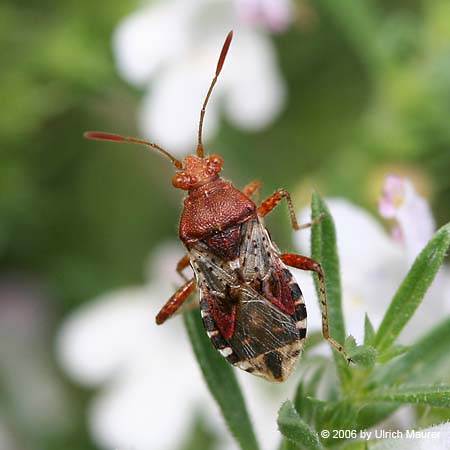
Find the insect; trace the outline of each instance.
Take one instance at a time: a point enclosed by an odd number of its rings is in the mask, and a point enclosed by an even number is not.
[[[319,279],[323,337],[335,348],[346,357],[345,349],[329,335],[324,275],[319,263],[305,256],[281,252],[274,243],[263,223],[263,218],[285,198],[287,204],[293,229],[298,230],[311,226],[318,220],[300,226],[297,222],[290,195],[285,189],[279,189],[257,206],[252,199],[261,187],[260,181],[253,181],[241,191],[220,176],[223,160],[219,155],[205,156],[202,140],[202,129],[207,104],[222,68],[232,39],[230,31],[223,45],[214,76],[201,109],[196,153],[187,155],[182,162],[156,144],[138,139],[100,132],[86,132],[85,138],[142,144],[156,150],[170,159],[177,171],[172,180],[173,186],[187,191],[179,227],[179,237],[185,246],[186,254],[177,264],[176,270],[186,281],[164,305],[156,317],[156,324],[162,324],[173,315],[198,287],[200,294],[200,311],[206,332],[215,348],[233,365],[273,382],[282,382],[289,377],[302,350],[305,341],[307,313],[301,291],[287,266],[315,272]],[[190,265],[195,276],[188,280],[182,271]]]

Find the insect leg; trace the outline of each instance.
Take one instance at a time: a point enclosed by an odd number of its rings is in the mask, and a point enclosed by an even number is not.
[[[262,203],[258,208],[258,214],[263,217],[265,216],[275,208],[284,197],[287,203],[291,221],[292,228],[296,231],[304,229],[312,226],[317,223],[323,218],[323,214],[321,214],[308,223],[299,225],[297,221],[291,197],[289,192],[284,189],[279,189],[265,200]]]
[[[261,187],[261,181],[259,180],[255,180],[248,184],[243,188],[243,192],[246,196],[251,197],[255,193],[258,199]]]
[[[190,260],[189,256],[188,255],[184,255],[178,262],[176,268],[177,273],[178,273],[187,283],[188,279],[183,273],[183,270],[187,267],[189,266]]]
[[[297,231],[311,227],[316,224],[320,222],[323,218],[324,217],[324,213],[322,213],[317,216],[310,222],[303,224],[297,226],[299,227],[294,230]]]
[[[191,279],[178,289],[166,303],[159,312],[156,317],[156,323],[159,325],[163,323],[175,313],[189,296],[191,295],[195,288],[196,284],[194,279]]]
[[[322,333],[324,338],[349,361],[351,360],[340,343],[331,337],[329,331],[327,304],[325,284],[323,271],[321,265],[313,259],[300,255],[287,253],[279,255],[282,261],[289,266],[308,271],[313,271],[317,274],[319,282],[320,303],[322,314]]]
[[[264,200],[258,208],[258,214],[263,217],[273,210],[279,203],[282,199],[286,199],[290,216],[292,227],[294,230],[298,230],[304,227],[303,226],[299,226],[296,218],[291,197],[289,192],[284,189],[279,189],[274,193]]]

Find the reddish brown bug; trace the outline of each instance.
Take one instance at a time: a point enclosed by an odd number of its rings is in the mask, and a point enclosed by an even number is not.
[[[286,199],[293,229],[300,230],[314,224],[298,225],[290,195],[287,191],[280,189],[257,206],[250,198],[262,187],[259,181],[252,182],[241,191],[219,176],[224,160],[216,154],[205,158],[202,140],[202,128],[207,103],[221,70],[232,39],[231,31],[225,41],[218,62],[215,74],[201,109],[196,154],[187,155],[182,162],[154,143],[107,133],[95,132],[84,133],[87,138],[141,144],[151,147],[168,157],[178,171],[172,181],[174,186],[187,191],[179,228],[179,236],[188,253],[179,261],[176,269],[183,277],[183,270],[190,264],[196,277],[188,280],[166,303],[156,317],[156,323],[161,324],[171,317],[192,293],[197,285],[200,292],[200,309],[206,331],[214,347],[232,364],[246,371],[275,382],[282,382],[289,376],[302,349],[306,334],[306,309],[300,289],[286,265],[317,273],[320,285],[320,299],[322,311],[322,327],[323,335],[333,347],[346,356],[343,347],[329,336],[325,287],[323,274],[320,264],[305,256],[281,252],[272,241],[263,223],[263,219],[282,199]]]

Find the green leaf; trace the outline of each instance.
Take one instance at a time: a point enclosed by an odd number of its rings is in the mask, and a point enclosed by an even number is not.
[[[417,379],[421,379],[422,376],[428,374],[430,370],[436,370],[436,367],[443,361],[448,361],[449,346],[450,338],[450,318],[448,318],[423,337],[410,348],[407,353],[393,360],[377,371],[373,376],[369,382],[377,385],[389,385],[393,383],[405,382]]]
[[[305,395],[305,390],[304,385],[302,381],[300,381],[297,386],[297,387],[294,399],[294,405],[297,412],[302,416],[304,420],[307,420],[308,415],[309,411],[307,411],[308,406],[307,401],[307,399]]]
[[[365,316],[364,331],[365,329],[364,336],[364,344],[367,345],[373,345],[373,343],[375,336],[375,332],[372,324],[366,312]]]
[[[286,401],[279,410],[278,419],[278,426],[281,433],[288,439],[296,443],[300,448],[304,448],[310,450],[322,450],[323,448],[321,444],[317,433],[313,430],[300,418],[291,401]]]
[[[355,429],[357,422],[357,408],[352,404],[350,400],[344,400],[342,401],[326,403],[318,412],[316,422],[317,429],[322,430],[350,430]],[[336,439],[330,435],[326,442],[330,444]]]
[[[363,367],[369,368],[374,366],[377,356],[377,352],[375,348],[371,346],[366,345],[362,346],[357,346],[354,351],[350,352],[349,353],[350,358],[357,364]]]
[[[286,438],[283,438],[282,441],[280,448],[280,450],[303,450],[303,447],[302,447],[294,442]]]
[[[281,443],[280,447],[278,448],[281,450],[301,450],[301,448],[294,443],[294,442],[284,438]]]
[[[440,385],[430,386],[398,386],[391,388],[385,388],[373,391],[367,398],[369,401],[376,402],[388,402],[407,403],[428,405],[436,407],[446,408],[450,407],[450,385]]]
[[[307,394],[310,392],[311,388],[309,385],[306,389],[303,383],[299,383],[296,392],[294,400],[294,404],[296,411],[299,415],[302,421],[310,424],[316,422],[317,416],[321,416],[324,412],[327,403]]]
[[[399,288],[392,301],[378,330],[375,340],[375,345],[381,354],[390,347],[414,313],[422,300],[427,290],[434,278],[445,256],[450,244],[450,223],[438,230],[423,250],[416,259],[412,267]]]
[[[229,428],[239,444],[242,450],[258,450],[258,446],[242,393],[232,368],[218,352],[214,349],[207,336],[198,310],[187,312],[183,315],[185,325],[187,329],[189,337],[199,364],[210,391],[218,404]]]
[[[405,353],[410,349],[410,346],[398,345],[392,345],[387,351],[382,354],[378,356],[378,361],[382,363],[387,362],[395,357],[396,357]]]
[[[398,409],[399,404],[385,403],[373,403],[364,406],[358,411],[357,422],[357,428],[362,429],[366,429],[374,426],[380,422],[385,419]]]
[[[339,260],[336,243],[336,235],[334,223],[329,211],[325,203],[317,193],[313,193],[311,206],[312,212],[312,220],[322,214],[322,219],[312,227],[311,238],[311,244],[312,258],[321,264],[324,274],[326,287],[330,336],[343,345],[345,337],[345,328],[341,302],[341,286]],[[342,383],[350,379],[350,374],[347,363],[344,357],[336,352],[334,352],[338,373]],[[315,274],[314,278],[317,292],[319,297],[319,288],[317,276]]]
[[[367,345],[357,345],[355,338],[350,334],[345,341],[345,346],[346,350],[352,361],[364,367],[371,367],[375,364],[377,353],[375,348],[371,346]]]

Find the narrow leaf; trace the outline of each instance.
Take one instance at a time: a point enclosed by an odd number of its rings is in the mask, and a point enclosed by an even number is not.
[[[352,404],[350,400],[342,400],[344,401],[330,402],[326,403],[322,409],[322,414],[317,416],[316,425],[317,429],[322,430],[354,430],[357,424],[357,408]],[[328,444],[332,444],[336,438],[330,435],[326,442]]]
[[[354,351],[350,352],[349,355],[354,362],[360,366],[368,368],[373,367],[376,361],[377,353],[376,349],[374,347],[367,345],[362,346],[357,346]]]
[[[375,348],[369,345],[357,345],[355,338],[350,334],[345,341],[345,347],[348,354],[351,359],[355,363],[364,367],[372,367],[375,363],[377,355],[377,352]]]
[[[280,448],[280,450],[303,450],[301,446],[296,444],[296,443],[286,438],[283,438]]]
[[[369,382],[380,385],[389,385],[393,383],[406,382],[416,379],[420,379],[422,375],[426,373],[430,370],[436,370],[436,367],[443,361],[448,361],[450,334],[450,318],[448,318],[415,343],[405,354],[393,360],[387,364],[381,369],[375,373]]]
[[[450,245],[450,223],[438,230],[423,250],[416,259],[412,267],[396,293],[388,309],[378,330],[375,340],[375,346],[381,353],[388,349],[398,336],[419,305],[436,274]]]
[[[187,312],[183,315],[185,325],[187,329],[189,337],[199,364],[210,391],[217,402],[220,408],[226,422],[230,430],[236,439],[242,450],[258,450],[258,446],[242,393],[232,368],[224,359],[213,347],[208,338],[204,329],[198,309],[193,311]]]
[[[286,401],[281,408],[278,415],[278,426],[281,433],[288,439],[294,442],[302,448],[310,450],[322,450],[323,448],[319,440],[318,434],[314,431],[300,418],[291,401]]]
[[[364,406],[358,411],[357,422],[357,428],[361,429],[365,429],[370,428],[378,424],[392,414],[399,406],[398,404],[386,403],[371,403],[371,404]]]
[[[317,416],[321,416],[327,403],[314,397],[307,394],[310,392],[311,388],[309,385],[306,389],[303,384],[304,383],[299,383],[296,392],[294,400],[294,407],[300,418],[303,422],[311,424],[316,422]]]
[[[372,345],[375,338],[375,332],[372,324],[366,312],[365,317],[364,330],[364,344],[367,345]]]
[[[342,345],[345,338],[345,328],[341,302],[341,286],[339,260],[336,243],[336,235],[334,223],[329,211],[325,203],[317,193],[313,193],[311,206],[312,212],[312,220],[322,214],[322,220],[312,227],[311,238],[311,244],[312,258],[319,262],[322,266],[325,279],[327,298],[329,327],[331,336]],[[334,352],[339,375],[342,382],[349,379],[349,371],[346,359],[336,352]],[[314,278],[317,292],[319,297],[319,288],[317,276],[315,274]]]
[[[364,367],[371,367],[375,364],[377,353],[374,347],[367,345],[357,345],[355,338],[350,334],[345,341],[345,347],[347,352],[349,356],[353,362]]]
[[[409,346],[399,345],[392,345],[387,351],[382,354],[378,356],[378,361],[382,363],[387,362],[392,359],[407,352],[410,348]]]
[[[399,386],[392,388],[373,391],[367,398],[369,400],[375,402],[379,401],[386,402],[392,402],[418,404],[428,405],[436,407],[449,408],[450,406],[450,385],[437,385],[435,386]]]
[[[306,401],[305,391],[303,382],[301,381],[300,381],[297,386],[295,395],[294,400],[294,406],[297,412],[298,413],[302,415],[303,419],[307,418],[306,417],[305,410],[307,406]]]

